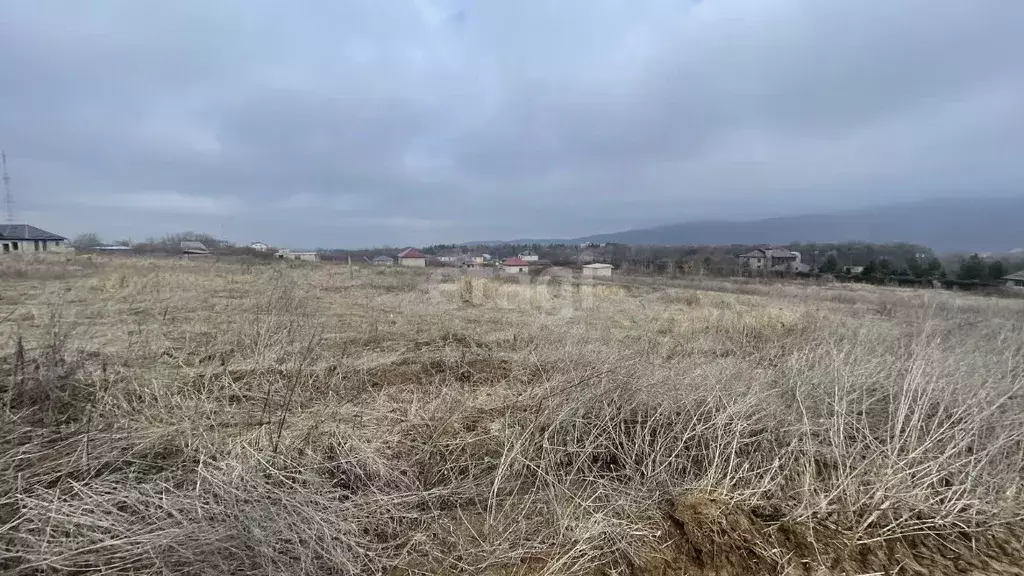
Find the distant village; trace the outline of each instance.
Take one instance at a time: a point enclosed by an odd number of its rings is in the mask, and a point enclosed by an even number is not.
[[[575,269],[584,277],[609,277],[615,274],[642,275],[705,275],[727,277],[778,277],[811,278],[823,275],[840,279],[905,286],[949,287],[998,286],[1024,287],[1024,257],[1000,258],[989,255],[958,255],[943,262],[929,248],[906,243],[876,244],[857,242],[779,246],[641,246],[597,243],[534,245],[499,244],[490,246],[440,245],[418,248],[363,250],[299,250],[276,248],[260,240],[241,246],[203,234],[187,233],[139,242],[122,241],[111,244],[102,243],[95,234],[85,234],[73,240],[28,224],[0,224],[0,257],[70,255],[75,249],[83,253],[176,256],[185,258],[244,257],[317,263],[327,261],[374,266],[423,268],[433,266],[478,270],[503,275],[534,275],[555,266]]]

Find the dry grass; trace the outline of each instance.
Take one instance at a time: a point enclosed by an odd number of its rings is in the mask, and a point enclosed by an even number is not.
[[[78,571],[214,574],[724,574],[1013,573],[1024,560],[1022,476],[1024,461],[1024,302],[931,292],[791,285],[635,286],[429,277],[429,272],[301,265],[248,266],[178,261],[76,261],[29,267],[0,281],[0,570],[18,575]]]

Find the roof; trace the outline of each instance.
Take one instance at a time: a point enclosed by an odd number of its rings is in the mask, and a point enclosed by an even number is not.
[[[795,257],[796,253],[787,249],[775,248],[768,248],[764,249],[756,249],[740,256],[742,258],[763,258],[767,257],[782,258],[788,258]]]
[[[199,252],[208,252],[207,248],[202,242],[194,241],[181,241],[181,248],[183,251],[190,252],[194,251]]]
[[[394,259],[386,255],[379,255],[373,259],[373,261],[380,262],[392,262],[395,260]]]
[[[1024,270],[1002,277],[1001,280],[1024,281]]]
[[[408,248],[398,254],[398,258],[427,258],[424,254],[418,250],[414,248]]]
[[[506,258],[503,262],[503,266],[529,266],[528,262],[517,257]]]
[[[589,264],[582,266],[585,268],[598,269],[602,269],[606,268],[610,269],[613,268],[613,265],[605,263],[592,263],[594,264]]]
[[[16,240],[66,240],[66,238],[30,225],[24,224],[0,224],[0,238]]]

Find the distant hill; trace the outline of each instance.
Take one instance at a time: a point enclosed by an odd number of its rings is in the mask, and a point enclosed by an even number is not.
[[[1018,198],[988,198],[972,200],[945,200],[894,205],[855,211],[813,215],[799,215],[748,221],[703,221],[683,223],[561,240],[565,242],[611,242],[628,244],[695,245],[759,244],[766,243],[863,241],[876,243],[905,242],[927,246],[940,253],[975,251],[990,252],[1004,252],[1024,247],[1024,197]]]

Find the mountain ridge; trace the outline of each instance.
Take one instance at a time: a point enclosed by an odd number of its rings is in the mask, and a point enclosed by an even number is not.
[[[604,243],[678,245],[781,244],[796,242],[838,242],[859,241],[876,243],[905,242],[923,245],[941,253],[964,252],[1004,252],[1024,247],[1024,197],[990,197],[975,199],[940,200],[895,204],[848,211],[784,216],[742,221],[734,220],[706,220],[685,222],[563,239],[520,239],[507,242],[521,244],[582,243],[587,242]],[[466,245],[480,245],[486,243],[474,242]]]

